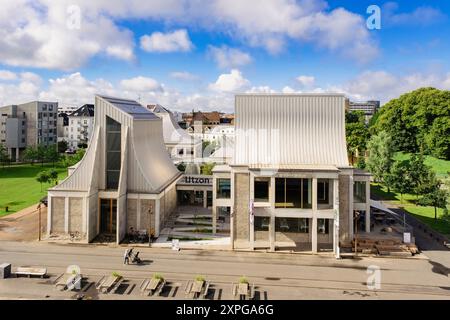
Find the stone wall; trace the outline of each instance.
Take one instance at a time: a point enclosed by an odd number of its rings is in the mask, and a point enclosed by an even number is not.
[[[140,229],[143,230],[143,229],[148,230],[150,229],[151,232],[154,232],[155,228],[155,202],[154,200],[146,199],[141,199],[141,203],[140,204],[141,208],[140,217]]]
[[[349,191],[350,177],[347,175],[339,175],[339,238],[340,242],[346,242],[351,241],[349,231],[349,201],[350,203],[349,195]]]
[[[139,229],[138,228],[137,223],[137,210],[138,200],[136,199],[127,199],[127,218],[126,229],[127,233],[128,233],[131,227],[135,230]]]
[[[235,240],[240,242],[245,241],[249,241],[249,196],[250,192],[249,187],[249,173],[236,173],[234,181],[234,191],[235,207],[234,218]]]
[[[63,197],[51,197],[51,211],[52,209],[51,216],[51,232],[54,233],[64,233],[65,231],[65,198]]]
[[[82,224],[83,201],[83,199],[81,198],[69,198],[69,232],[78,232],[83,235]]]

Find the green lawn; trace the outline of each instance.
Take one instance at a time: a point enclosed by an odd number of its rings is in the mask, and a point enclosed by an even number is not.
[[[401,206],[413,216],[425,223],[437,231],[447,236],[450,236],[450,222],[442,219],[443,209],[437,209],[437,215],[438,219],[436,221],[434,218],[434,207],[424,206],[419,206],[415,204],[416,196],[408,194],[403,196],[402,201],[400,201],[400,195],[391,191],[388,193],[386,187],[382,187],[377,184],[371,184],[371,193],[377,195],[384,200],[388,200],[388,202]]]
[[[44,164],[43,168],[40,164],[29,165],[31,164],[26,164],[22,165],[14,165],[4,167],[0,167],[0,216],[16,212],[39,202],[40,199],[45,196],[48,188],[52,186],[52,184],[42,184],[42,192],[40,183],[35,180],[36,175],[41,171],[45,170],[49,170],[54,167],[50,164]],[[54,168],[58,173],[58,178],[60,181],[67,176],[67,169],[65,168],[56,167]],[[5,212],[5,206],[9,206],[9,212]]]
[[[428,156],[424,156],[425,160],[425,164],[432,167],[436,174],[439,178],[444,178],[447,176],[447,172],[450,172],[450,161],[446,160],[440,159],[430,156],[426,155]],[[410,158],[411,154],[399,152],[397,152],[394,157],[395,160],[406,160]]]

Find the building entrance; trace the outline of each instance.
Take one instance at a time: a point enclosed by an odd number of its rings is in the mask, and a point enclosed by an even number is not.
[[[100,199],[100,234],[107,234],[111,235],[115,237],[116,231],[116,227],[117,205],[117,199]]]

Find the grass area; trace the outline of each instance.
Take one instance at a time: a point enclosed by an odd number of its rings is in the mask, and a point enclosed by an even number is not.
[[[61,181],[67,176],[67,168],[55,167],[54,169],[52,164],[45,164],[42,166],[39,164],[29,165],[31,164],[20,164],[3,167],[0,167],[0,216],[2,216],[16,212],[39,202],[39,200],[47,194],[47,189],[53,186],[53,183],[42,185],[42,192],[40,183],[36,181],[35,176],[41,171],[55,169],[58,173],[58,180]],[[5,211],[5,206],[9,206],[9,212]]]
[[[450,235],[450,222],[444,219],[443,218],[443,209],[437,209],[437,220],[434,219],[434,207],[426,206],[419,206],[415,204],[417,199],[415,195],[405,194],[400,201],[400,194],[392,192],[388,192],[386,187],[381,186],[378,184],[371,184],[371,194],[377,195],[385,201],[394,204],[401,206],[408,212],[413,216],[425,223],[435,230],[449,237]]]
[[[425,164],[432,167],[436,174],[439,178],[444,178],[447,176],[447,172],[450,172],[450,161],[446,160],[440,159],[430,156],[426,155],[428,156],[424,156],[425,160]],[[394,157],[395,160],[406,160],[410,158],[411,154],[399,152],[397,152]]]

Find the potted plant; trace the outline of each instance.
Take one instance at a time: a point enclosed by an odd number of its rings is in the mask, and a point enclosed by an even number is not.
[[[243,276],[242,275],[239,279],[239,284],[247,284],[249,283],[247,277]]]

